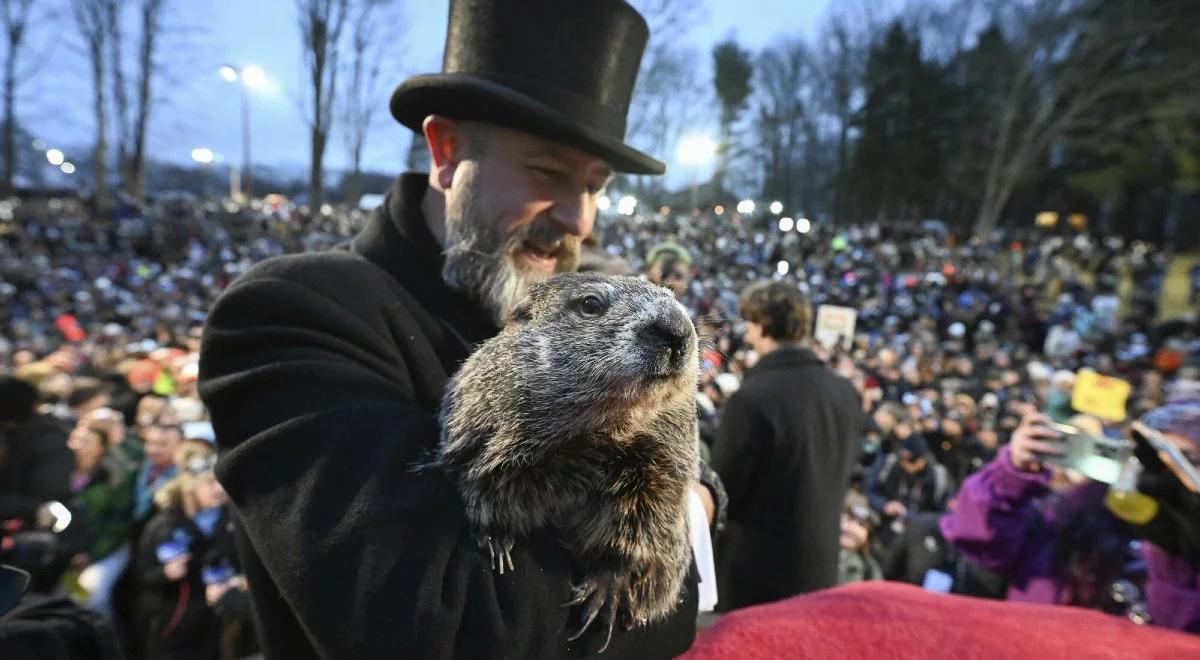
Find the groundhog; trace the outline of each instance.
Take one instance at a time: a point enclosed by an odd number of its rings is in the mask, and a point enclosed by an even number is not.
[[[697,336],[689,316],[668,290],[633,278],[571,273],[531,285],[530,294],[503,332],[480,346],[449,383],[440,412],[442,435],[437,461],[457,485],[481,545],[491,551],[494,571],[514,570],[510,553],[513,543],[541,527],[553,529],[586,570],[585,581],[573,587],[571,605],[583,605],[582,624],[571,640],[579,638],[599,614],[607,630],[602,652],[618,619],[628,629],[664,618],[675,609],[690,562],[687,507],[688,485],[698,477],[698,433],[694,397],[698,375]]]

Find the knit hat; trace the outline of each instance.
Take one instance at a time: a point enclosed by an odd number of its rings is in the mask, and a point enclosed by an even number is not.
[[[1152,411],[1143,418],[1143,422],[1148,426],[1164,433],[1173,433],[1187,438],[1196,444],[1200,444],[1200,398],[1189,398],[1174,401]]]

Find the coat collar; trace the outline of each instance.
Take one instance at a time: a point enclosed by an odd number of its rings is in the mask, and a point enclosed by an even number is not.
[[[809,349],[795,346],[786,346],[777,349],[760,359],[756,365],[747,372],[747,378],[772,370],[797,368],[816,365],[824,366],[824,362],[813,352]]]
[[[445,321],[469,344],[476,344],[498,333],[499,328],[486,312],[461,293],[450,289],[442,279],[443,257],[441,248],[427,227],[420,204],[428,187],[427,174],[407,173],[398,178],[386,197],[351,244],[351,249],[387,272],[403,286],[424,308]]]

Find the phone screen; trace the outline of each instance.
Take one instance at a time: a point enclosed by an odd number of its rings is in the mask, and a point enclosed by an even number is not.
[[[1063,436],[1058,442],[1062,443],[1064,452],[1060,455],[1043,455],[1043,461],[1072,469],[1095,481],[1111,484],[1116,483],[1121,474],[1124,464],[1132,453],[1132,446],[1124,440],[1104,437],[1092,436],[1073,426],[1064,424],[1049,424],[1050,428],[1060,432]]]

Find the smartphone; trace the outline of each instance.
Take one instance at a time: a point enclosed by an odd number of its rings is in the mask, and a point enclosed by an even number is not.
[[[1046,441],[1060,444],[1063,449],[1062,455],[1042,455],[1042,461],[1072,469],[1095,481],[1111,484],[1116,483],[1126,462],[1133,452],[1133,447],[1131,443],[1123,439],[1093,436],[1084,432],[1077,427],[1065,424],[1051,423],[1047,427],[1062,433],[1061,439]]]
[[[1134,422],[1131,427],[1136,437],[1143,439],[1157,452],[1160,459],[1180,480],[1192,493],[1200,493],[1200,474],[1192,463],[1183,454],[1178,447],[1171,443],[1159,432],[1140,422]]]

